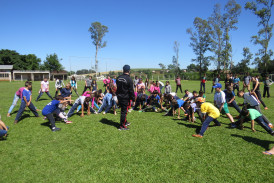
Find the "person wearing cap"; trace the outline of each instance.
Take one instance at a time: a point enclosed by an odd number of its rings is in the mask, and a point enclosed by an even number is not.
[[[135,96],[133,86],[133,82],[129,75],[130,71],[130,67],[129,65],[125,65],[123,68],[123,74],[118,77],[116,81],[117,85],[117,90],[116,94],[118,99],[118,104],[119,104],[121,109],[120,124],[119,130],[128,130],[127,126],[131,124],[128,122],[127,122],[126,116],[129,108],[130,102],[130,100],[134,101],[135,100]]]
[[[195,99],[196,105],[197,103],[197,108],[200,108],[201,112],[203,115],[203,120],[202,118],[203,123],[200,131],[199,134],[194,134],[191,136],[195,137],[202,138],[204,134],[210,123],[211,122],[213,121],[214,122],[216,126],[221,126],[221,124],[217,119],[220,115],[220,111],[212,104],[207,102],[203,102],[205,101],[204,98],[200,97],[199,97]]]
[[[225,93],[221,90],[222,86],[220,83],[218,83],[212,88],[215,88],[215,92],[216,91],[214,95],[214,105],[218,108],[221,113],[226,115],[229,119],[231,122],[231,127],[235,127],[234,120],[232,116],[229,111],[225,96]]]

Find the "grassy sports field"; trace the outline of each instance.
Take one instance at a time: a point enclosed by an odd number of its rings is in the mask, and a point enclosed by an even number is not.
[[[274,157],[261,154],[262,152],[274,146],[274,138],[268,134],[259,125],[255,124],[256,133],[252,132],[250,128],[250,123],[245,123],[246,128],[242,130],[228,128],[230,123],[224,115],[220,117],[221,127],[211,127],[206,131],[203,139],[195,138],[191,136],[201,125],[200,120],[193,124],[186,121],[164,116],[161,112],[151,112],[141,113],[134,111],[128,115],[128,120],[131,124],[129,131],[118,131],[116,126],[119,122],[119,109],[117,116],[110,114],[104,114],[86,116],[81,118],[79,113],[71,117],[73,124],[65,124],[57,121],[56,126],[63,129],[59,132],[51,132],[47,122],[42,117],[37,118],[28,110],[24,111],[23,118],[17,125],[12,125],[21,102],[16,105],[10,118],[5,117],[11,104],[16,91],[23,86],[23,82],[0,82],[1,98],[0,112],[3,120],[10,128],[7,140],[0,141],[0,167],[1,171],[0,182],[273,182],[274,176]],[[38,109],[42,109],[50,100],[46,94],[41,97],[39,102],[34,101],[38,95],[40,82],[33,82],[33,103]],[[274,86],[270,89],[272,97],[264,100],[270,110],[261,110],[274,123],[273,111],[274,107]],[[183,81],[182,89],[199,90],[199,81]],[[206,85],[207,89],[206,94],[207,101],[213,102],[213,94],[210,94],[211,82]],[[50,82],[50,95],[55,94],[54,82]],[[78,82],[78,92],[82,93],[84,82]],[[234,108],[229,108],[234,117],[238,114]],[[172,89],[175,90],[175,85],[172,80]],[[237,102],[244,101],[236,97]],[[73,92],[73,99],[78,98]],[[103,84],[99,83],[99,89]]]

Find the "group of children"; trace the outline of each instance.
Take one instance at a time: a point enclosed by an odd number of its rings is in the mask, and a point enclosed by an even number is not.
[[[231,123],[231,128],[240,127],[242,130],[244,122],[250,120],[252,125],[252,130],[255,131],[254,125],[254,121],[258,122],[269,134],[274,135],[270,121],[263,115],[260,109],[260,103],[262,103],[258,95],[260,95],[258,78],[250,78],[254,83],[254,88],[245,93],[244,90],[238,91],[238,96],[244,98],[244,103],[237,105],[235,98],[236,96],[234,92],[235,88],[235,84],[226,84],[230,82],[225,81],[226,90],[222,90],[222,85],[216,79],[212,88],[215,89],[214,100],[214,104],[205,101],[206,97],[203,91],[195,92],[197,91],[189,92],[187,89],[183,98],[179,98],[172,90],[168,80],[164,85],[161,81],[149,82],[148,78],[144,84],[142,79],[135,78],[134,82],[135,100],[131,102],[129,112],[135,110],[140,112],[155,111],[161,110],[166,112],[164,116],[173,116],[177,115],[178,120],[183,115],[188,122],[193,122],[197,121],[195,117],[196,112],[202,123],[201,129],[198,134],[193,134],[193,137],[197,137],[202,138],[211,121],[217,126],[222,126],[218,119],[222,113],[227,116]],[[55,83],[56,91],[54,100],[49,93],[49,83],[46,78],[41,83],[41,87],[36,102],[42,96],[44,92],[53,100],[42,109],[42,114],[44,118],[49,120],[53,132],[61,130],[55,126],[55,120],[63,120],[66,124],[73,123],[68,119],[76,112],[82,111],[80,117],[84,117],[84,111],[87,111],[87,115],[102,113],[104,114],[110,112],[112,108],[115,116],[119,101],[116,96],[116,78],[107,78],[103,81],[105,89],[104,93],[98,89],[97,82],[90,77],[85,81],[85,86],[81,97],[77,91],[77,83],[74,77],[72,77],[70,83],[66,85],[58,78]],[[39,117],[38,111],[32,102],[32,82],[26,81],[24,86],[15,93],[13,102],[6,116],[10,117],[12,110],[20,98],[21,100],[21,105],[15,119],[14,124],[17,124],[26,107],[28,107],[36,117]],[[229,106],[234,107],[239,114],[236,122],[229,111]],[[5,131],[4,135],[0,132],[3,137],[6,134],[8,129],[1,120],[0,123],[0,129]],[[72,89],[78,97],[75,101],[71,100]],[[64,111],[70,106],[67,115]],[[244,106],[240,110],[240,105]]]

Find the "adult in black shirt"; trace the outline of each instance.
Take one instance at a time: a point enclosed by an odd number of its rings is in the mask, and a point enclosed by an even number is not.
[[[130,106],[130,100],[134,101],[135,99],[134,91],[133,86],[133,82],[129,75],[130,71],[130,67],[129,65],[125,65],[123,68],[123,74],[118,77],[116,81],[117,87],[117,92],[116,92],[118,100],[118,104],[119,104],[121,108],[120,127],[117,129],[122,130],[128,130],[127,126],[131,124],[127,122],[126,118],[128,110]]]

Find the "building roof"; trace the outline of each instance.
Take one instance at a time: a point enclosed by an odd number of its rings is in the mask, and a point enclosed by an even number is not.
[[[3,69],[8,70],[12,70],[13,69],[13,65],[0,65],[0,69],[3,70]]]
[[[54,75],[55,74],[59,75],[57,74],[67,74],[69,73],[65,70],[60,70],[62,71],[53,71],[50,73]]]

